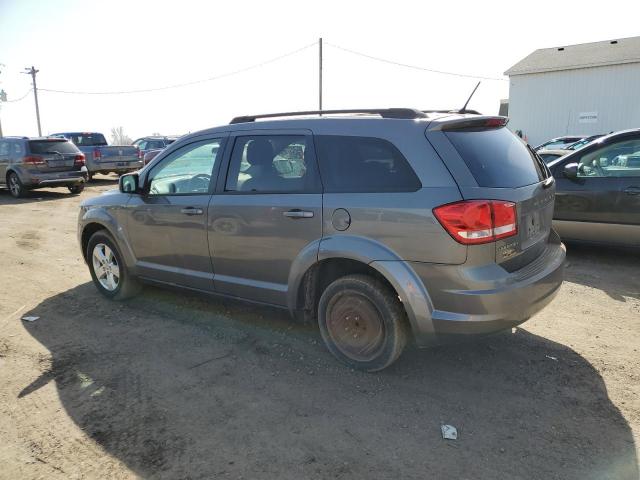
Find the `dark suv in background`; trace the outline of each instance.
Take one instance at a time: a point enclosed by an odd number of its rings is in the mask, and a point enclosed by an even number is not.
[[[25,196],[28,190],[45,187],[66,186],[71,193],[79,194],[84,188],[88,173],[85,164],[85,156],[75,145],[66,139],[46,137],[31,138],[27,137],[0,137],[0,187],[8,188],[13,196],[17,198]]]
[[[239,298],[282,307],[304,319],[317,322],[326,346],[338,359],[355,368],[375,372],[393,363],[411,337],[422,347],[449,339],[500,331],[524,322],[551,301],[562,283],[565,248],[551,227],[555,186],[548,169],[535,153],[505,127],[506,118],[457,113],[427,113],[409,108],[354,111],[324,111],[321,118],[297,118],[301,113],[240,117],[223,126],[187,135],[167,148],[140,171],[120,178],[120,193],[95,197],[82,203],[78,226],[79,243],[97,289],[107,297],[119,299],[135,294],[139,280]],[[256,121],[267,117],[285,117],[280,120]]]

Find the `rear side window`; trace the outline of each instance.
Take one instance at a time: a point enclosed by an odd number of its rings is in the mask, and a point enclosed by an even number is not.
[[[541,168],[533,154],[521,140],[505,127],[494,129],[464,129],[453,131],[446,131],[445,134],[465,162],[480,187],[505,188],[519,187],[540,182],[544,177]]]
[[[106,146],[107,142],[105,138],[102,134],[96,133],[84,133],[80,134],[76,134],[68,135],[73,143],[79,146]]]
[[[78,153],[79,150],[70,142],[66,140],[44,140],[42,141],[29,141],[29,146],[31,153],[36,154],[58,153],[65,154]]]
[[[380,138],[368,137],[320,135],[315,137],[319,160],[321,174],[325,192],[334,193],[398,192],[404,192],[415,191],[421,188],[421,183],[412,168],[399,150],[390,142]]]
[[[259,193],[293,193],[314,192],[318,190],[317,175],[314,166],[313,150],[308,147],[307,143],[308,137],[301,135],[257,135],[255,136],[240,136],[236,138],[232,153],[225,189],[227,191]]]

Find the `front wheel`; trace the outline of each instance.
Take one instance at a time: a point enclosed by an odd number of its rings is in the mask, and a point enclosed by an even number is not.
[[[81,184],[77,184],[68,186],[68,188],[71,194],[79,194],[83,191],[85,187],[84,183],[79,183]]]
[[[87,261],[94,284],[102,294],[111,299],[122,300],[129,298],[137,294],[140,290],[140,285],[128,272],[115,242],[106,230],[100,230],[92,235],[89,241],[86,254]]]
[[[8,182],[8,186],[11,194],[14,198],[21,198],[26,195],[27,191],[18,176],[15,172],[10,172],[7,178]]]
[[[382,370],[393,363],[401,355],[409,336],[405,311],[396,294],[389,287],[373,277],[365,275],[350,275],[334,281],[324,291],[318,304],[318,319],[321,335],[329,351],[339,360],[353,368],[370,372]]]

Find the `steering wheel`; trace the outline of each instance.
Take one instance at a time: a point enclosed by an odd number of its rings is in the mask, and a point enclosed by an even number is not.
[[[192,177],[190,181],[191,185],[192,185],[192,189],[197,190],[195,189],[199,190],[201,189],[204,191],[208,190],[211,177],[209,174],[201,173],[199,173]],[[195,184],[194,185],[195,182],[199,182],[203,183],[201,188],[197,188]]]
[[[594,172],[595,172],[595,176],[602,177],[607,176],[605,171],[604,170],[601,166],[599,160],[595,159],[594,159],[592,163],[592,167]]]

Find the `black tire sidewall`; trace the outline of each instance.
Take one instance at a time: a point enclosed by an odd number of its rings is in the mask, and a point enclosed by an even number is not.
[[[25,188],[18,175],[14,172],[10,172],[8,176],[8,185],[10,193],[14,198],[22,198],[25,194]],[[14,177],[16,178],[18,187],[19,187],[19,191],[17,195],[14,195],[13,191],[11,189],[11,181]]]
[[[68,186],[70,193],[75,194],[81,194],[84,189],[85,188],[83,184],[79,185],[72,185]]]
[[[89,240],[86,253],[87,262],[93,282],[99,291],[105,296],[109,298],[117,298],[122,289],[125,282],[129,281],[128,274],[120,252],[117,246],[109,234],[106,231],[102,230],[93,234]],[[95,273],[92,259],[94,247],[97,243],[102,243],[108,246],[112,251],[117,260],[120,271],[120,276],[117,288],[112,291],[105,289],[99,282]]]
[[[370,372],[381,370],[394,362],[401,352],[406,342],[403,310],[396,297],[386,286],[372,278],[362,275],[353,275],[338,279],[329,285],[323,292],[318,305],[318,321],[320,332],[325,344],[331,353],[343,363],[353,368]],[[374,305],[380,315],[384,328],[383,346],[378,355],[370,361],[358,361],[347,356],[335,345],[327,329],[326,320],[329,310],[338,299],[349,294],[355,294],[364,296]]]

